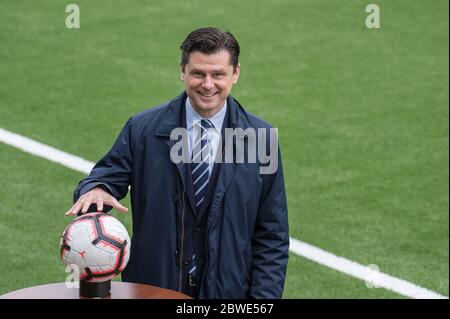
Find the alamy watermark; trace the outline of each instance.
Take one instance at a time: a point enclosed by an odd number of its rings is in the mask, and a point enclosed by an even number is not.
[[[380,269],[378,265],[374,264],[371,264],[366,267],[365,282],[365,284],[367,288],[378,288],[381,286],[379,285],[380,279]]]
[[[78,265],[74,264],[70,264],[65,268],[66,272],[70,273],[66,278],[65,283],[66,287],[70,289],[75,288],[79,288],[80,286],[80,270]]]
[[[275,174],[278,168],[278,128],[258,128],[256,131],[253,127],[244,129],[240,128],[225,128],[225,133],[224,135],[225,143],[223,148],[221,142],[218,143],[214,163],[260,163],[259,174]],[[202,151],[202,155],[191,159],[188,147],[189,139],[188,130],[182,127],[173,129],[170,135],[170,139],[177,142],[171,147],[170,154],[171,161],[176,164],[183,163],[199,163],[208,157],[207,149],[199,150],[200,144],[199,142],[193,151],[196,154]],[[211,133],[213,128],[209,128],[202,138],[207,140]]]
[[[80,9],[78,5],[76,4],[70,4],[66,6],[65,11],[65,12],[70,14],[66,17],[65,24],[68,29],[79,29],[80,27]]]
[[[365,11],[370,14],[366,17],[365,23],[367,28],[372,29],[372,28],[379,29],[380,27],[380,7],[376,4],[370,4],[366,6]]]

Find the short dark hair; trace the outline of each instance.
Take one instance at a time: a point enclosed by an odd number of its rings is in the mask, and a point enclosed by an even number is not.
[[[198,51],[205,54],[210,54],[215,53],[225,48],[230,54],[230,64],[232,64],[234,69],[236,69],[239,59],[240,48],[238,42],[231,33],[214,27],[207,27],[195,30],[189,34],[180,46],[182,51],[181,60],[181,65],[186,65],[189,60],[189,56],[191,52]]]

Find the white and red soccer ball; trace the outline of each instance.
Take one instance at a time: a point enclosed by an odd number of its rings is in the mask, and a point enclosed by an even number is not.
[[[71,222],[66,228],[61,239],[60,246],[60,255],[65,265],[77,265],[79,268],[80,280],[90,282],[99,282],[106,281],[111,279],[123,271],[129,259],[130,251],[130,239],[127,230],[121,222],[111,215],[104,213],[89,213],[80,216]]]

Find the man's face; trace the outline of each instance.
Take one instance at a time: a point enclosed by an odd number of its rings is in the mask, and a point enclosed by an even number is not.
[[[185,84],[186,91],[195,110],[203,117],[210,117],[217,113],[224,104],[226,99],[230,93],[233,86],[237,81],[240,71],[239,63],[234,71],[233,66],[230,62],[230,53],[226,50],[222,50],[212,54],[206,54],[196,51],[190,53],[187,65],[180,65],[181,77]]]

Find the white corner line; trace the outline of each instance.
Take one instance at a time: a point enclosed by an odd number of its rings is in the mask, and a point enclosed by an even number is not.
[[[381,272],[374,272],[367,267],[342,257],[340,257],[294,238],[290,238],[290,251],[295,254],[330,268],[367,282],[369,281],[374,286],[381,287],[395,292],[408,297],[420,299],[449,299],[447,297],[399,278],[394,277]],[[0,128],[0,141],[23,151],[46,159],[77,171],[87,174],[89,174],[94,165],[94,163],[77,156],[72,155],[31,139],[9,131]]]

